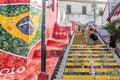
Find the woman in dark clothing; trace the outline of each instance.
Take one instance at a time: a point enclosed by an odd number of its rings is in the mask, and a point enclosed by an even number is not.
[[[117,40],[115,35],[113,34],[110,35],[110,40],[109,47],[114,48],[116,48],[116,40]]]

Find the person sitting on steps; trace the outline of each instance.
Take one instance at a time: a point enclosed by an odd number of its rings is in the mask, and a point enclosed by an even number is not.
[[[93,40],[94,41],[97,41],[98,39],[98,37],[95,33],[95,31],[92,27],[90,30],[90,40],[91,38],[90,42],[91,44]],[[92,41],[91,41],[91,40],[92,40]]]

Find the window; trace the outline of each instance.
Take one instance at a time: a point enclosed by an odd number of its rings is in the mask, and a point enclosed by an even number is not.
[[[67,5],[66,10],[67,8],[66,13],[68,13],[66,14],[71,13],[71,5]]]
[[[82,6],[82,14],[86,15],[86,6]]]
[[[103,12],[103,8],[101,6],[99,9],[99,16],[102,16]]]
[[[52,9],[52,0],[47,0],[46,3],[46,7],[50,9],[51,11]]]

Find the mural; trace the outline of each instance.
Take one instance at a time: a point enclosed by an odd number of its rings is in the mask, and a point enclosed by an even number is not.
[[[18,55],[22,56],[27,57],[28,54],[33,45],[40,40],[41,36],[41,30],[40,32],[41,28],[41,16],[42,12],[39,8],[35,8],[34,6],[26,4],[20,4],[14,5],[16,4],[9,5],[10,4],[6,5],[0,5],[0,37],[1,35],[0,40],[0,49],[4,51],[12,53]]]
[[[0,80],[38,80],[36,76],[38,76],[40,72],[40,68],[41,64],[40,60],[36,60],[28,57],[31,57],[27,55],[34,53],[33,49],[34,50],[36,49],[36,45],[41,39],[41,20],[42,12],[41,8],[36,5],[31,3],[27,0],[0,0]],[[9,1],[11,2],[6,2]],[[38,58],[40,59],[40,57]]]
[[[41,54],[41,34],[42,8],[41,3],[42,5],[42,0],[0,0],[0,80],[36,80],[40,79],[43,80],[43,79],[40,74],[41,72]],[[60,56],[61,58],[62,51],[68,42],[69,41],[70,33],[70,29],[62,27],[56,23],[57,21],[57,7],[56,9],[54,4],[54,11],[50,10],[51,9],[46,9],[47,13],[46,18],[46,50],[47,52],[46,57],[47,55],[46,64],[46,72],[49,76],[49,80],[50,80],[51,77],[59,60]],[[55,0],[50,0],[55,1],[57,6],[57,1]]]

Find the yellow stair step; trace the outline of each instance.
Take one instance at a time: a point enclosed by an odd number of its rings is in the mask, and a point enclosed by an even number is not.
[[[115,71],[120,72],[120,69],[118,68],[114,69],[112,68],[108,69],[110,68],[98,68],[97,67],[96,72],[117,72]]]
[[[90,60],[90,58],[67,58],[67,60],[74,60],[72,61],[77,60]],[[92,60],[102,60],[104,59],[102,58],[92,58]],[[103,60],[116,60],[113,58],[107,58],[105,59]]]
[[[106,64],[102,63],[92,63],[94,64],[83,62],[85,63],[66,63],[66,66],[83,66],[81,65],[88,66],[92,65],[97,66],[104,66],[102,65],[107,66],[107,65],[114,66],[118,66],[118,63],[110,63],[108,64],[104,63]]]
[[[68,56],[104,56],[102,57],[107,56],[112,56],[112,54],[82,54],[76,53],[78,54],[68,54]]]
[[[92,64],[88,63],[66,63],[66,66],[79,66],[82,65],[80,66],[84,65],[88,65],[87,66]]]
[[[88,51],[80,50],[78,51],[73,51],[76,52],[97,52],[95,53],[102,52],[110,52],[108,51],[101,50],[97,51]]]
[[[89,76],[81,75],[83,76],[71,75],[63,75],[63,77],[61,78],[66,79],[84,79],[82,80],[87,79],[91,79],[89,80],[94,79],[94,76]]]
[[[73,69],[69,68],[65,68],[64,72],[92,72],[87,68],[71,68]]]
[[[96,76],[96,80],[120,80],[120,76]]]
[[[73,44],[70,46],[88,46],[90,45],[84,44]],[[100,44],[94,45],[94,44],[91,46],[107,46],[104,44]]]

